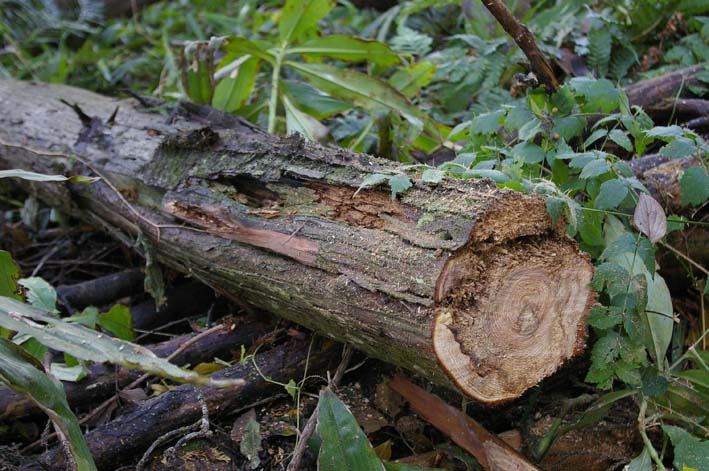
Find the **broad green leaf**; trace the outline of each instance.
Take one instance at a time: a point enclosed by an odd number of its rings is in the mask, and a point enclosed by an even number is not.
[[[120,304],[116,304],[107,312],[98,315],[97,320],[98,325],[99,325],[120,339],[130,341],[134,340],[135,335],[132,329],[132,320],[131,313],[129,308]]]
[[[633,145],[627,135],[624,131],[617,129],[613,129],[608,135],[610,139],[625,150],[629,152],[633,152]]]
[[[398,112],[416,129],[424,130],[432,137],[440,139],[438,131],[430,120],[402,94],[387,83],[354,70],[338,68],[327,64],[307,64],[288,61],[284,64],[300,73],[315,86],[335,97],[352,103],[356,106],[359,106],[374,114],[390,111]]]
[[[677,470],[682,470],[691,469],[706,470],[709,462],[709,441],[700,439],[690,434],[685,430],[679,427],[670,425],[663,425],[662,429],[670,438],[674,447],[674,459],[673,463]]]
[[[235,56],[248,54],[254,57],[273,63],[275,59],[270,53],[266,52],[265,47],[262,47],[260,43],[251,41],[245,38],[232,36],[225,38],[222,47],[226,52],[234,54]]]
[[[709,175],[700,167],[691,167],[684,172],[680,178],[681,197],[682,205],[690,205],[699,206],[704,204],[709,198]]]
[[[608,134],[607,130],[603,128],[599,128],[601,129],[596,129],[584,142],[584,147],[587,147],[591,145],[598,140],[604,137]]]
[[[212,102],[212,106],[220,110],[231,113],[241,108],[248,99],[254,88],[261,60],[255,57],[251,57],[219,82],[216,86]]]
[[[645,313],[650,338],[646,339],[645,343],[652,357],[656,360],[658,366],[662,371],[664,363],[664,358],[672,338],[673,320],[673,312],[672,303],[669,290],[664,280],[657,272],[653,277],[648,277],[648,298]]]
[[[0,249],[0,296],[11,297],[17,299],[22,299],[17,288],[17,281],[20,276],[20,268],[13,260],[9,252]]]
[[[144,347],[110,337],[102,333],[49,316],[45,311],[6,297],[0,297],[0,326],[21,333],[30,335],[47,346],[66,353],[83,360],[98,362],[110,362],[132,368],[137,368],[149,373],[173,379],[180,382],[218,387],[226,387],[242,384],[243,380],[222,380],[205,377],[178,367],[161,358],[156,357],[154,353]]]
[[[378,174],[371,174],[366,177],[360,185],[352,197],[355,197],[362,189],[377,186],[383,183],[388,181],[391,177],[390,175]]]
[[[687,380],[694,385],[698,387],[703,388],[707,391],[709,391],[709,374],[706,370],[698,369],[692,369],[690,370],[686,370],[679,373],[676,376]]]
[[[407,97],[410,98],[417,94],[422,88],[429,84],[435,75],[436,67],[434,63],[422,61],[396,70],[392,76],[388,80],[389,83]]]
[[[317,433],[322,440],[318,457],[318,471],[385,471],[384,466],[375,453],[367,438],[346,406],[329,390],[324,390],[320,395],[318,406],[318,414]]]
[[[327,127],[314,118],[299,110],[285,94],[280,96],[285,107],[287,135],[297,133],[301,135],[309,141],[317,142],[321,141],[327,137],[329,131]]]
[[[441,182],[445,176],[445,172],[440,170],[434,169],[426,169],[423,173],[421,179],[426,183],[437,184]]]
[[[398,193],[403,193],[413,185],[410,179],[406,175],[402,174],[398,174],[393,176],[389,179],[389,185],[391,190],[392,198],[395,198]]]
[[[645,131],[646,136],[651,137],[663,139],[668,141],[674,139],[683,137],[686,131],[681,127],[677,125],[673,125],[671,126],[656,126],[649,130]]]
[[[619,91],[609,80],[603,79],[597,80],[584,77],[576,77],[569,80],[569,86],[584,96],[586,100],[586,104],[582,107],[584,112],[596,112],[609,113],[616,109],[619,105]]]
[[[600,330],[606,330],[615,326],[623,323],[623,312],[622,308],[614,306],[597,306],[592,308],[591,312],[587,318],[586,321],[588,325]]]
[[[84,439],[79,425],[67,402],[65,393],[61,383],[52,381],[43,371],[40,363],[20,348],[11,342],[0,338],[0,381],[19,393],[25,394],[45,412],[66,438],[70,452],[76,464],[77,471],[91,471],[96,469],[93,459]]]
[[[554,125],[552,129],[552,135],[557,134],[566,141],[570,141],[574,138],[582,135],[586,125],[586,121],[583,117],[577,116],[567,116],[554,119]]]
[[[79,382],[88,375],[88,369],[83,364],[79,364],[72,366],[68,366],[64,364],[56,363],[52,363],[50,366],[50,372],[58,381],[73,382]]]
[[[540,146],[531,142],[523,142],[512,148],[513,157],[517,161],[527,163],[539,163],[543,161],[545,156],[544,151]]]
[[[462,178],[489,178],[493,180],[497,183],[506,183],[510,181],[510,179],[507,175],[502,172],[498,170],[484,169],[472,169],[464,172],[461,175]]]
[[[543,129],[542,122],[538,118],[534,117],[520,128],[518,132],[518,135],[521,140],[526,141],[533,139]]]
[[[610,171],[610,168],[605,159],[596,159],[592,160],[584,166],[580,176],[581,179],[586,179],[596,177],[604,174]]]
[[[25,180],[43,182],[56,182],[69,180],[71,178],[60,175],[51,175],[16,169],[10,170],[0,170],[0,178],[10,178],[14,177],[23,179]]]
[[[625,199],[629,192],[627,186],[621,181],[616,179],[612,179],[601,184],[600,191],[594,202],[594,207],[598,209],[614,209]]]
[[[320,120],[353,108],[351,104],[334,98],[323,93],[307,83],[298,81],[282,81],[281,85],[291,99],[294,105],[299,109],[316,119]]]
[[[54,314],[58,314],[59,312],[56,308],[57,295],[55,289],[47,282],[44,279],[37,277],[19,279],[18,283],[25,288],[27,301],[34,307],[47,311]]]
[[[502,126],[502,119],[505,113],[505,112],[501,110],[480,114],[475,117],[472,122],[471,129],[473,133],[482,134],[490,134],[496,131]]]
[[[291,43],[297,42],[305,32],[315,27],[320,20],[326,16],[335,5],[334,0],[287,0],[281,13],[278,25],[280,40],[283,45]]]
[[[400,57],[385,44],[378,41],[359,38],[354,36],[342,35],[329,35],[321,37],[317,37],[307,41],[300,46],[286,49],[286,54],[300,54],[311,57],[326,57],[351,62],[370,62],[382,66],[392,66],[401,62]]]
[[[682,158],[692,156],[697,150],[697,145],[691,139],[684,137],[679,137],[666,145],[660,149],[659,153],[664,156],[671,158]]]
[[[650,454],[646,446],[640,454],[630,462],[624,470],[625,471],[653,471],[652,460]]]
[[[386,471],[445,471],[440,468],[433,468],[415,465],[403,463],[389,462],[385,462],[384,464]]]

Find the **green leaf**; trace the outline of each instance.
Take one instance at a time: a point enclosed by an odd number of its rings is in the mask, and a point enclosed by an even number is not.
[[[297,42],[308,30],[315,28],[318,22],[328,14],[335,5],[334,0],[287,0],[284,7],[281,12],[278,27],[281,44],[285,44]]]
[[[692,167],[684,171],[680,179],[681,198],[683,206],[690,205],[699,206],[704,204],[709,198],[709,175],[700,167]]]
[[[502,126],[502,118],[505,113],[503,110],[497,110],[492,112],[480,114],[473,119],[471,127],[473,133],[482,134],[490,134],[496,131],[500,127]]]
[[[402,174],[398,174],[389,178],[389,186],[391,190],[392,198],[394,199],[398,193],[402,193],[408,189],[413,185],[410,179],[406,175]]]
[[[248,469],[258,469],[261,463],[260,461],[259,452],[261,449],[261,444],[262,438],[260,434],[260,425],[254,418],[250,418],[246,425],[244,433],[240,442],[240,452],[248,459]]]
[[[20,279],[18,283],[26,289],[26,293],[27,301],[34,307],[50,312],[57,315],[59,312],[56,308],[57,295],[55,290],[51,285],[41,278],[36,277]]]
[[[648,276],[648,297],[645,312],[645,317],[648,328],[649,337],[644,341],[651,355],[656,361],[659,368],[663,369],[665,355],[672,339],[672,330],[674,325],[673,316],[673,310],[671,298],[669,290],[664,280],[657,272],[653,277]]]
[[[50,366],[50,372],[57,380],[67,382],[79,382],[88,375],[88,369],[83,364],[79,364],[72,366],[68,366],[64,364],[56,363],[52,363]]]
[[[594,202],[594,207],[597,209],[614,209],[625,199],[629,192],[627,186],[621,181],[616,179],[612,179],[601,184],[600,191]]]
[[[587,147],[591,145],[598,140],[604,137],[608,134],[607,130],[603,128],[599,128],[601,129],[596,129],[584,142],[584,147]]]
[[[652,461],[649,450],[645,447],[640,454],[629,463],[626,468],[626,471],[653,471]]]
[[[322,441],[318,457],[318,471],[385,471],[384,466],[375,453],[367,438],[346,406],[330,391],[326,389],[320,395],[318,406],[318,417],[317,432]]]
[[[401,114],[415,129],[424,130],[431,136],[440,140],[440,136],[438,131],[430,120],[402,94],[387,83],[357,71],[348,69],[343,69],[327,64],[309,64],[287,61],[286,65],[299,72],[315,86],[337,98],[353,103],[355,106],[359,106],[374,114],[391,111]]]
[[[518,136],[521,140],[526,141],[533,139],[536,135],[542,131],[542,122],[535,117],[533,119],[525,124],[520,128],[518,132]]]
[[[610,139],[625,150],[629,152],[633,152],[633,145],[627,135],[624,131],[617,129],[613,129],[608,135]]]
[[[282,86],[296,107],[316,119],[320,120],[353,108],[351,104],[331,97],[321,92],[307,83],[298,81],[282,81]]]
[[[252,56],[219,82],[216,86],[212,102],[212,106],[225,112],[232,113],[242,107],[246,102],[250,96],[254,88],[261,60]]]
[[[584,96],[586,102],[583,108],[583,112],[594,112],[609,113],[616,109],[619,105],[619,90],[608,80],[604,79],[596,80],[585,77],[576,77],[569,80],[569,86],[574,90]]]
[[[692,156],[697,150],[697,144],[692,140],[685,137],[679,137],[666,145],[660,149],[659,153],[664,156],[671,158],[682,158]]]
[[[265,48],[259,44],[261,43],[253,42],[245,38],[232,36],[225,38],[222,44],[222,48],[229,54],[234,55],[235,58],[242,55],[248,54],[254,57],[273,63],[275,59],[270,53],[266,52]]]
[[[567,142],[574,138],[582,135],[586,125],[586,121],[584,118],[577,116],[568,116],[566,117],[555,118],[553,122],[552,134],[556,133]]]
[[[49,316],[44,311],[9,298],[0,297],[0,326],[10,330],[29,335],[51,348],[65,352],[79,359],[97,362],[110,362],[132,368],[138,368],[146,372],[173,379],[177,381],[200,385],[208,385],[216,387],[227,387],[242,383],[242,380],[220,380],[202,376],[178,367],[163,359],[156,357],[154,353],[144,347],[110,337],[102,333]]]
[[[211,104],[214,91],[214,50],[205,42],[194,42],[185,47],[181,59],[181,66],[182,80],[184,91],[194,103],[201,104]]]
[[[635,395],[637,391],[630,389],[623,390],[607,393],[600,397],[592,404],[587,408],[578,420],[566,428],[566,431],[582,428],[596,423],[604,417],[609,411],[612,405],[619,400]]]
[[[622,308],[614,306],[597,306],[592,308],[591,312],[587,318],[587,324],[599,330],[606,330],[616,326],[622,324],[623,320],[623,312]]]
[[[423,173],[421,178],[425,183],[436,184],[440,183],[443,179],[445,175],[445,172],[440,170],[434,169],[426,169]]]
[[[116,304],[107,312],[98,315],[96,323],[120,339],[130,341],[134,340],[135,335],[132,329],[132,320],[131,313],[129,308],[120,304]]]
[[[362,189],[377,186],[383,183],[388,181],[391,177],[390,175],[378,174],[370,174],[365,178],[356,191],[353,196],[353,199]]]
[[[677,470],[687,470],[691,469],[704,470],[709,462],[709,441],[700,439],[690,434],[680,427],[669,425],[663,425],[662,429],[670,438],[674,447],[674,459],[673,463]]]
[[[584,166],[582,171],[579,177],[582,179],[586,179],[596,177],[604,174],[610,171],[610,168],[605,159],[594,159]]]
[[[679,138],[684,137],[685,131],[683,128],[677,125],[673,125],[671,126],[658,126],[654,127],[649,130],[645,131],[645,135],[648,137],[660,138],[666,140],[670,140]]]
[[[285,109],[287,134],[297,133],[301,135],[306,139],[310,141],[316,142],[324,140],[327,136],[329,132],[327,127],[314,118],[299,110],[284,93],[281,97]]]
[[[285,385],[285,389],[288,394],[290,395],[293,400],[296,400],[296,397],[299,389],[293,379],[290,379],[288,383]]]
[[[436,69],[436,65],[430,62],[422,61],[396,70],[392,76],[388,80],[389,83],[407,97],[410,98],[417,94],[421,89],[427,85],[433,80]]]
[[[0,249],[0,296],[12,297],[19,300],[21,297],[17,288],[17,281],[20,276],[20,268],[13,260],[9,252]]]
[[[69,406],[61,383],[52,381],[42,370],[41,364],[35,359],[11,342],[0,338],[0,381],[19,393],[27,395],[37,406],[45,412],[66,438],[70,452],[76,464],[77,471],[88,471],[97,470],[82,434],[78,421]]]
[[[57,182],[70,180],[69,178],[61,175],[51,175],[16,169],[9,170],[0,170],[0,178],[13,178],[11,177],[19,178],[30,181],[47,182]]]
[[[389,462],[384,462],[384,464],[386,471],[445,471],[440,468],[433,468],[415,465],[405,463]]]
[[[523,142],[512,148],[513,157],[517,161],[527,163],[539,163],[543,161],[545,156],[544,151],[540,146],[531,142]]]
[[[298,47],[286,49],[286,54],[301,54],[307,57],[326,57],[351,62],[368,62],[382,66],[391,66],[401,63],[400,57],[385,44],[378,41],[365,39],[353,36],[333,34],[321,37],[317,37],[307,41]]]

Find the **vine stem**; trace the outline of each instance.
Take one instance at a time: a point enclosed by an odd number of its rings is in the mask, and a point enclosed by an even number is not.
[[[646,420],[647,400],[643,396],[638,417],[638,425],[639,431],[646,449],[657,466],[657,471],[666,471],[665,467],[646,433]]]
[[[275,61],[273,65],[271,88],[271,94],[269,104],[268,133],[274,134],[276,126],[276,121],[278,98],[279,84],[280,72],[286,48],[286,44],[284,43],[281,48],[277,50],[277,54],[275,56]]]

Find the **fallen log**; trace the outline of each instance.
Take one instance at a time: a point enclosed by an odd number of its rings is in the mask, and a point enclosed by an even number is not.
[[[61,285],[56,288],[57,296],[68,309],[80,310],[89,306],[100,307],[115,301],[123,297],[138,293],[143,291],[143,271],[139,269],[130,269],[122,272],[114,273],[87,281],[70,285]]]
[[[206,404],[211,417],[236,413],[240,408],[249,407],[256,402],[286,392],[281,383],[286,383],[290,380],[302,378],[306,369],[308,374],[323,374],[332,359],[337,359],[338,346],[329,340],[319,348],[313,350],[308,340],[294,340],[265,352],[257,354],[253,361],[229,367],[214,375],[221,378],[242,378],[246,380],[243,386],[227,389],[219,389],[186,385],[179,386],[140,404],[132,410],[84,435],[98,470],[113,470],[123,465],[136,463],[154,441],[171,431],[198,421],[201,416],[200,397]],[[26,466],[24,470],[65,469],[63,452],[55,447],[37,458],[37,465]]]
[[[593,266],[559,227],[552,227],[542,198],[497,188],[491,180],[446,180],[432,187],[419,180],[396,200],[381,188],[354,193],[363,181],[374,174],[398,175],[399,166],[370,156],[307,143],[295,135],[285,139],[270,136],[237,117],[208,108],[183,103],[167,122],[160,114],[141,111],[133,100],[119,101],[67,86],[0,81],[0,166],[49,173],[88,173],[102,178],[91,185],[29,184],[32,192],[63,210],[101,227],[129,245],[140,235],[151,244],[160,262],[198,278],[223,293],[286,318],[442,384],[453,384],[470,397],[492,403],[516,398],[584,348],[584,318],[594,299],[590,286]],[[77,104],[91,119],[82,118],[58,99]]]
[[[228,328],[210,335],[192,344],[170,361],[178,365],[195,365],[201,362],[211,362],[216,356],[226,360],[231,359],[230,352],[237,352],[241,345],[249,346],[256,339],[267,332],[270,327],[268,323],[247,318]],[[91,364],[87,377],[78,382],[63,382],[68,404],[73,407],[85,407],[98,404],[141,376],[142,372],[138,370],[103,364]],[[44,413],[25,395],[16,392],[7,387],[0,387],[0,422],[8,423],[12,420],[23,419]],[[147,347],[159,357],[165,358],[177,351],[197,333],[178,337]]]

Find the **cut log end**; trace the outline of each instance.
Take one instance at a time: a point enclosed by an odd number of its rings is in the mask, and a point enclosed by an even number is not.
[[[590,262],[568,239],[549,237],[524,238],[482,250],[469,248],[449,260],[438,281],[437,296],[440,300],[433,326],[433,346],[438,360],[453,382],[467,395],[487,403],[496,403],[514,399],[552,373],[565,361],[584,349],[585,318],[594,295],[589,285],[594,270]]]

